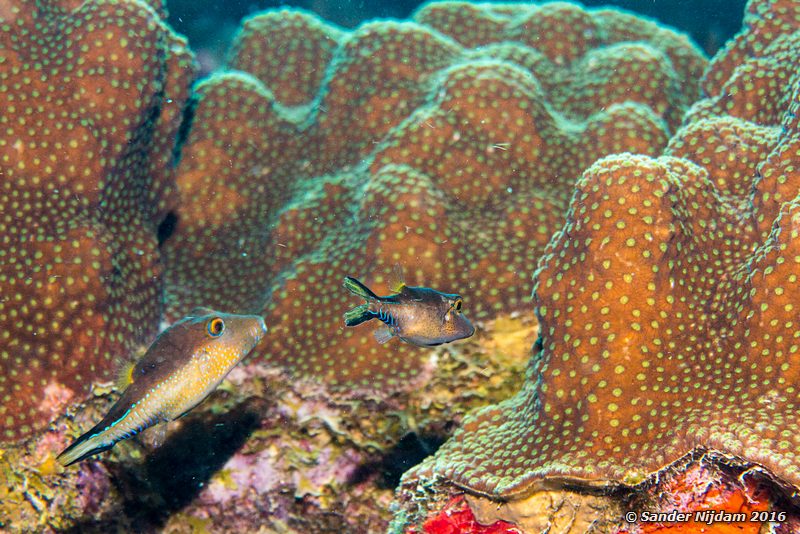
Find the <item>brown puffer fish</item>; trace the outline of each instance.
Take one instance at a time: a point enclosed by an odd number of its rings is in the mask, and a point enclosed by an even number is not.
[[[448,294],[424,287],[412,287],[400,284],[394,295],[382,297],[378,296],[356,279],[348,276],[344,280],[344,287],[353,293],[365,299],[367,303],[358,306],[346,312],[344,316],[346,326],[354,326],[373,319],[379,319],[385,326],[375,332],[375,336],[379,343],[384,343],[395,336],[410,344],[427,347],[439,345],[472,336],[475,331],[474,327],[462,312],[463,298],[456,294]]]
[[[200,307],[158,335],[141,359],[132,367],[129,386],[104,418],[90,430],[81,436],[58,456],[59,463],[66,466],[111,448],[120,441],[127,439],[156,424],[177,419],[192,409],[209,395],[240,360],[250,352],[267,331],[266,325],[260,316],[227,314]]]

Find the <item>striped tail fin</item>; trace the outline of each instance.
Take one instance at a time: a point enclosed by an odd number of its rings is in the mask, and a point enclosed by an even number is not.
[[[362,304],[348,311],[344,314],[345,326],[355,326],[371,319],[376,315],[373,312],[369,310],[369,304]]]
[[[113,441],[109,443],[101,434],[94,433],[90,431],[84,434],[58,455],[57,460],[65,467],[91,456],[107,450],[113,447],[115,443]]]
[[[348,276],[344,278],[343,286],[351,292],[356,295],[367,300],[375,299],[376,300],[381,299],[379,297],[363,284],[355,278]]]

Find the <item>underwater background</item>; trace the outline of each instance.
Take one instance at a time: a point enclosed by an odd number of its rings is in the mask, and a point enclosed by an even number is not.
[[[350,28],[373,18],[408,18],[423,2],[407,0],[389,2],[356,0],[337,1],[315,0],[290,2],[280,1],[264,1],[196,2],[189,0],[174,0],[169,3],[168,23],[177,31],[187,37],[204,70],[209,71],[218,67],[242,18],[258,11],[283,7],[294,7],[312,11],[331,23]],[[657,20],[687,33],[710,56],[740,29],[745,0],[622,0],[615,1],[589,0],[582,3],[586,6],[617,6]]]
[[[0,0],[0,530],[12,532],[389,532],[398,534],[571,532],[654,533],[800,533],[800,343],[796,318],[800,172],[800,3],[793,0],[624,2],[620,11],[607,3],[201,2],[146,0]]]

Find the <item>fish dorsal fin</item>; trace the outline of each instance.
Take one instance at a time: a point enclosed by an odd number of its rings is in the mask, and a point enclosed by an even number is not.
[[[404,288],[408,286],[403,282],[393,282],[391,286],[390,285],[390,290],[394,293],[401,293]]]
[[[147,351],[147,346],[143,345],[139,345],[133,349],[128,359],[121,368],[118,374],[116,382],[116,386],[118,390],[125,390],[133,382],[136,365],[143,357]]]
[[[406,287],[404,274],[403,267],[399,263],[395,263],[389,280],[390,286],[390,290],[395,293],[399,293]]]

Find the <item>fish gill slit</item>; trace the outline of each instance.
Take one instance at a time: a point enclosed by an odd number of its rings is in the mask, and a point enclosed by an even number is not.
[[[391,312],[386,311],[385,312],[381,306],[378,311],[378,318],[385,324],[390,327],[394,327],[397,323],[396,319]]]

